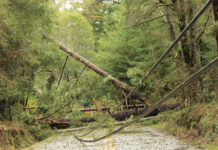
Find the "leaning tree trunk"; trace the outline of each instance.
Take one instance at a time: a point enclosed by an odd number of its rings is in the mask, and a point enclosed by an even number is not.
[[[59,48],[63,51],[67,53],[71,56],[85,65],[89,68],[91,69],[101,76],[105,78],[109,78],[112,83],[118,87],[123,89],[124,91],[129,92],[133,89],[126,84],[120,81],[102,69],[98,67],[91,62],[86,59],[85,58],[81,56],[77,53],[71,50],[64,45],[59,43],[59,42],[54,39],[50,37],[45,34],[43,34],[44,37],[55,42],[57,45],[58,43]],[[144,99],[146,98],[141,94],[135,91],[134,91],[132,95],[136,98],[137,98],[143,102],[144,102],[148,105],[152,102],[147,102],[149,101]]]

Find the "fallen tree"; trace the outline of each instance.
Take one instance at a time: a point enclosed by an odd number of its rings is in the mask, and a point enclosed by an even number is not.
[[[86,111],[97,111],[97,109],[96,108],[87,108],[87,109],[81,109],[80,111],[82,112],[86,112]],[[106,108],[99,108],[100,111],[105,111],[108,110]],[[109,109],[109,108],[108,109]]]
[[[124,91],[130,93],[128,92],[132,91],[132,88],[130,87],[125,83],[120,81],[111,75],[107,72],[97,66],[83,57],[81,56],[77,53],[71,50],[64,45],[60,43],[56,40],[50,37],[44,33],[43,32],[43,37],[54,42],[58,45],[61,50],[69,54],[70,56],[79,61],[85,65],[89,68],[91,69],[101,76],[105,78],[109,78],[112,83],[118,87],[124,90]],[[146,105],[150,106],[151,104],[151,102],[145,99],[145,98],[141,93],[134,91],[133,90],[132,96],[142,101],[143,103],[144,101]]]
[[[125,105],[124,104],[123,109],[132,109],[136,107],[137,108],[145,108],[145,105],[143,104],[137,104],[133,105]]]
[[[70,119],[61,117],[59,118],[55,118],[57,119],[53,118],[50,122],[50,126],[53,130],[55,128],[62,129],[70,127]]]
[[[78,128],[66,129],[54,131],[57,133],[73,132],[79,131],[87,129],[91,129],[95,127],[96,126],[90,126],[86,127],[82,127]],[[154,119],[162,117],[163,116],[155,116],[151,117],[143,118],[142,119],[137,122],[142,122],[148,120]],[[123,122],[118,122],[112,124],[114,125],[123,125],[128,123],[131,121],[121,121]],[[108,127],[106,125],[102,127]]]
[[[131,115],[136,116],[141,114],[147,111],[149,109],[147,108],[138,108],[138,109],[121,111],[114,113],[111,114],[111,117],[118,121],[123,121],[129,118]],[[182,104],[180,103],[176,103],[174,104],[165,104],[160,106],[152,111],[149,115],[149,117],[151,116],[155,116],[162,112],[169,111],[167,110],[172,110],[180,106]],[[96,121],[93,117],[91,120],[86,118],[82,118],[81,121],[84,122],[91,122]]]
[[[122,112],[113,113],[111,116],[118,121],[122,121],[128,119],[131,115],[136,116],[141,114],[147,111],[149,109],[147,108],[138,108],[140,109],[121,111]],[[158,113],[163,112],[165,111],[174,109],[180,106],[182,104],[180,103],[176,103],[174,104],[168,104],[162,105],[154,109],[148,116],[156,116]]]

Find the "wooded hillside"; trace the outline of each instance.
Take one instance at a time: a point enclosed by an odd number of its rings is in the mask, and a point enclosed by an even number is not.
[[[38,126],[41,120],[50,120],[56,117],[70,117],[72,126],[81,126],[80,119],[89,116],[79,110],[84,109],[102,107],[109,113],[123,110],[131,105],[131,111],[138,111],[137,104],[149,109],[169,94],[192,75],[213,60],[215,65],[202,74],[197,80],[174,95],[166,104],[182,103],[179,109],[200,105],[204,105],[218,102],[218,71],[217,67],[218,47],[218,0],[163,0],[86,0],[65,2],[65,0],[0,0],[0,123],[7,121],[20,122],[25,125]],[[97,111],[94,115],[95,120],[100,121],[106,116]],[[171,50],[166,55],[164,55],[167,50]]]

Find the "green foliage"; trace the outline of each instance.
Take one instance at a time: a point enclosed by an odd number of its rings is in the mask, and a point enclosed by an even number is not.
[[[40,129],[34,126],[29,126],[27,129],[30,134],[34,136],[33,137],[36,139],[34,140],[41,141],[50,137],[54,135],[54,133],[51,129],[45,128],[47,129]]]
[[[47,86],[47,90],[50,90],[52,85],[53,84],[55,80],[55,76],[52,74],[51,74],[47,81],[46,88]]]
[[[55,30],[55,34],[53,35],[56,35],[58,40],[69,47],[70,48],[75,51],[85,51],[87,54],[87,50],[90,50],[93,46],[94,42],[93,38],[92,27],[88,22],[80,13],[72,11],[68,11],[66,10],[58,13],[57,16]]]
[[[153,118],[155,119],[150,119],[145,121],[140,124],[143,126],[149,126],[157,124],[162,120],[159,118]]]
[[[82,3],[72,2],[72,9],[64,9],[62,4],[66,1],[61,1],[57,4],[49,0],[0,0],[0,7],[0,115],[5,119],[11,119],[22,122],[26,124],[30,124],[34,122],[34,118],[46,116],[56,111],[51,117],[68,116],[71,120],[71,125],[75,127],[86,125],[80,121],[84,117],[88,119],[94,118],[101,122],[104,117],[97,113],[90,115],[80,112],[80,109],[87,105],[94,108],[93,98],[95,98],[99,107],[103,107],[99,100],[100,99],[112,110],[116,107],[119,100],[123,98],[120,90],[111,83],[112,76],[129,85],[134,87],[146,75],[150,68],[159,58],[172,42],[172,38],[166,20],[166,16],[152,19],[160,15],[160,11],[166,13],[162,5],[158,3],[154,6],[154,2],[138,0],[140,1],[123,0],[118,3],[111,0],[104,1],[94,0],[87,0]],[[184,46],[181,41],[175,49],[168,55],[151,76],[142,83],[138,91],[144,94],[146,98],[155,103],[161,98],[165,96],[192,74],[195,69],[188,66],[184,60],[184,55],[179,56]],[[205,65],[214,58],[214,45],[212,33],[217,33],[217,24],[213,25],[213,21],[210,16],[209,9],[200,19],[196,28],[196,46],[200,51],[199,55],[201,60],[201,66]],[[214,140],[215,135],[214,132],[217,133],[217,123],[212,123],[210,127],[207,122],[211,122],[211,115],[201,116],[191,114],[197,107],[191,106],[178,113],[179,119],[168,121],[177,125],[182,125],[189,129],[198,129],[200,124],[210,131],[202,131],[208,135],[210,141]],[[58,45],[48,40],[42,38],[41,32],[44,32],[66,46],[75,51],[112,75],[104,79],[91,70],[87,68],[82,72],[84,65],[77,61],[69,57],[68,61],[62,75],[60,74],[66,59],[67,54],[61,51]],[[209,103],[215,101],[217,80],[215,70],[202,79],[200,93],[198,93],[201,102]],[[34,135],[37,140],[42,140],[52,135],[51,130],[45,131],[49,127],[44,124],[40,125],[37,123],[28,131]],[[181,31],[181,19],[179,16],[176,9],[169,9],[169,13],[176,35]],[[176,99],[184,101],[185,97],[196,99],[187,87],[182,93],[178,94]],[[34,100],[31,106],[40,107],[30,112],[26,111],[21,108],[31,103],[26,103],[28,98]],[[203,5],[203,1],[199,2],[192,1],[190,8],[197,13],[199,3]],[[186,18],[183,23],[186,25],[191,16],[188,6],[184,13]],[[189,32],[186,37],[185,46],[190,48],[192,40]],[[160,121],[157,119],[143,122],[143,125],[157,124]],[[71,107],[62,107],[71,101],[72,113],[67,113]],[[108,120],[109,131],[113,128],[112,124],[114,120]],[[171,0],[164,1],[170,6],[174,7]],[[58,80],[62,76],[60,84],[58,86]],[[135,99],[135,102],[140,103],[140,101]],[[77,10],[82,7],[82,11]],[[43,129],[41,133],[37,131]]]
[[[51,17],[52,10],[49,6],[51,2],[42,0],[37,1],[31,0],[30,1],[24,0],[18,0],[12,1],[4,0],[0,2],[0,25],[1,23],[0,32],[0,64],[1,62],[0,71],[0,100],[7,100],[12,99],[17,101],[26,99],[26,96],[33,91],[35,73],[39,65],[38,56],[36,52],[41,50],[42,46],[39,45],[39,42],[42,41],[41,34],[41,28],[47,29],[51,23]]]

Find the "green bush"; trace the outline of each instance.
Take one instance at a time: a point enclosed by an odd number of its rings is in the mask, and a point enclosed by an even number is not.
[[[49,128],[45,129],[40,129],[35,126],[29,126],[27,129],[30,134],[33,135],[34,138],[38,141],[40,141],[48,138],[52,136],[53,134],[54,136],[54,132],[50,129]]]

